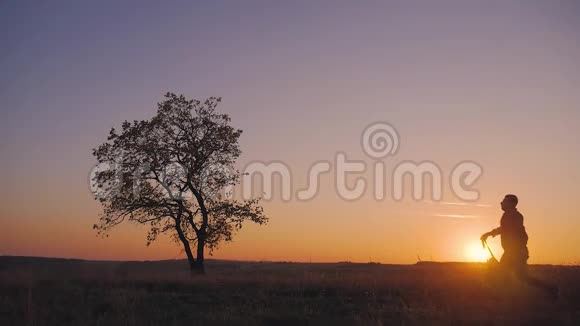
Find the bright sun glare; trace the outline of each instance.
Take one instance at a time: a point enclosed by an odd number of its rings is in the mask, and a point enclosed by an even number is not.
[[[483,262],[487,261],[490,257],[489,253],[486,249],[482,247],[481,242],[473,242],[465,246],[464,254],[467,261],[476,262]]]

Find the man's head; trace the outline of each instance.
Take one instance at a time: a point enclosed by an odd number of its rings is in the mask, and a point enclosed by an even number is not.
[[[501,207],[503,211],[515,209],[518,203],[518,197],[515,195],[511,194],[507,194],[501,203]]]

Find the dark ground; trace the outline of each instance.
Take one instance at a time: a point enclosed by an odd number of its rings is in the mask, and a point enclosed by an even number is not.
[[[208,261],[206,276],[190,277],[185,261],[137,262],[107,262],[19,257],[0,257],[0,325],[280,325],[439,325],[462,324],[489,325],[557,325],[561,324],[580,325],[580,268],[573,266],[531,266],[531,274],[557,283],[560,288],[559,299],[553,300],[518,283],[494,288],[487,279],[486,266],[482,264],[457,263],[402,265],[336,263],[330,264]]]

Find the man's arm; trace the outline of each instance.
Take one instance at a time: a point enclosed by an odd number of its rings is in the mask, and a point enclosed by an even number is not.
[[[499,228],[494,229],[488,233],[490,236],[494,237],[501,234],[501,227],[497,227]]]
[[[489,232],[483,234],[480,239],[482,242],[482,244],[485,248],[485,245],[483,244],[489,236],[495,237],[496,236],[500,234],[501,234],[501,226],[497,228],[492,230]]]

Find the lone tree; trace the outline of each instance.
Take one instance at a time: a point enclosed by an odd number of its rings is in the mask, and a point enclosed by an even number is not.
[[[157,114],[150,120],[123,122],[120,133],[112,128],[106,142],[92,151],[99,163],[91,183],[96,198],[103,205],[103,212],[98,223],[93,226],[99,234],[106,235],[108,230],[125,221],[148,225],[147,246],[156,240],[159,234],[168,234],[178,243],[182,244],[192,272],[204,273],[204,253],[207,247],[210,254],[224,241],[231,241],[233,236],[247,220],[263,225],[268,221],[257,199],[240,201],[232,199],[230,189],[240,181],[240,172],[234,169],[235,162],[241,153],[238,142],[242,130],[233,128],[228,115],[216,113],[216,108],[222,99],[213,97],[203,102],[187,99],[182,95],[167,93],[164,101],[158,104]]]

